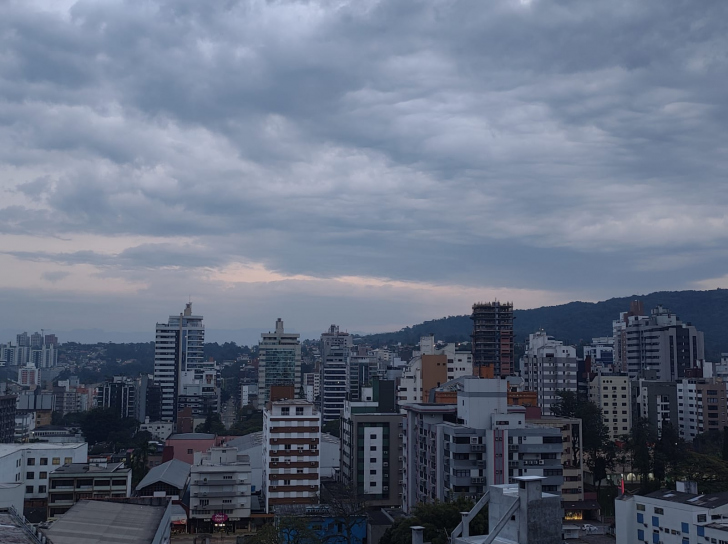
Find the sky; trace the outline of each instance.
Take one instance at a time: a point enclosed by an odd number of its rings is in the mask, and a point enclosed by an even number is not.
[[[123,333],[153,340],[154,324],[180,312],[189,299],[210,330],[245,342],[283,318],[287,329],[313,335],[335,323],[352,332],[388,331],[442,316],[467,314],[475,300],[512,300],[518,309],[666,290],[728,288],[728,1],[657,0],[392,0],[224,1],[172,0],[5,0],[0,3],[0,323],[0,331],[46,329],[69,341],[77,330]]]

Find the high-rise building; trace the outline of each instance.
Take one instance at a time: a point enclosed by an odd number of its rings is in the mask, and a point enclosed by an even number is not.
[[[184,312],[176,316],[170,316],[167,323],[156,323],[155,347],[154,380],[162,388],[162,403],[161,414],[162,420],[171,421],[176,420],[177,402],[183,377],[191,375],[201,377],[205,370],[210,369],[210,363],[205,361],[203,352],[204,344],[204,333],[203,316],[192,315],[192,303],[187,303]]]
[[[638,379],[630,381],[630,389],[632,408],[632,418],[633,424],[640,418],[647,420],[651,428],[660,436],[664,425],[669,424],[677,430],[679,421],[677,386],[675,382],[662,382],[644,379]]]
[[[637,300],[630,302],[630,307],[629,311],[620,313],[619,319],[613,321],[613,360],[614,370],[618,372],[627,372],[627,341],[626,332],[627,326],[641,319],[645,319],[642,301]]]
[[[344,412],[341,422],[341,435],[340,472],[342,481],[352,493],[366,501],[368,506],[398,506],[400,502],[399,492],[402,483],[400,473],[402,456],[403,416],[396,410],[394,382],[375,380],[371,388],[363,388],[365,400],[356,402],[346,401]]]
[[[561,460],[562,448],[562,437],[559,429],[542,426],[527,425],[525,421],[526,407],[507,405],[507,381],[502,379],[479,379],[475,377],[462,377],[455,381],[457,388],[456,404],[436,404],[414,403],[404,405],[402,508],[408,513],[418,502],[453,501],[461,497],[472,498],[481,496],[488,486],[515,482],[514,478],[521,476],[534,476],[545,477],[543,483],[547,492],[560,493],[563,479]]]
[[[258,387],[258,408],[262,409],[266,406],[270,398],[270,387],[275,386],[294,386],[295,393],[299,394],[301,390],[301,348],[299,339],[300,335],[292,333],[285,333],[283,321],[277,318],[275,332],[262,333],[259,346]]]
[[[704,358],[704,345],[703,334],[690,324],[682,323],[675,314],[659,305],[658,307],[652,310],[649,317],[635,318],[625,325],[624,335],[626,339],[626,370],[630,378],[645,377],[649,371],[655,371],[658,380],[671,382],[689,376],[692,370],[702,365]]]
[[[722,431],[728,424],[726,393],[726,383],[716,379],[690,379],[686,378],[676,383],[678,402],[678,431],[681,438],[690,442],[699,434],[710,431]]]
[[[15,430],[16,407],[17,397],[12,395],[0,395],[0,444],[5,443],[12,443],[14,438]]]
[[[317,504],[320,491],[320,472],[321,416],[312,403],[302,399],[285,399],[269,402],[264,411],[264,424],[262,454],[263,458],[263,496],[266,513],[273,513],[277,505],[296,504]]]
[[[27,332],[26,332],[21,333],[16,335],[16,340],[17,346],[22,347],[30,347],[30,338]]]
[[[610,440],[616,440],[630,433],[632,423],[632,397],[630,393],[630,384],[628,376],[624,373],[614,374],[598,372],[591,381],[589,387],[589,399],[601,409],[604,425],[608,428]]]
[[[332,324],[328,331],[321,335],[321,379],[320,383],[321,395],[321,410],[324,423],[340,418],[349,393],[351,368],[350,367],[350,350],[353,345],[353,338],[349,333],[340,331],[338,326]]]
[[[112,381],[107,381],[101,384],[97,388],[94,403],[96,407],[103,408],[111,408],[122,418],[136,418],[139,387],[135,380],[131,378],[120,376],[115,376]]]
[[[513,373],[514,369],[513,303],[490,302],[473,304],[471,318],[473,322],[472,347],[474,373],[481,377],[487,378],[507,376]]]
[[[22,367],[19,367],[18,372],[18,383],[22,386],[32,388],[39,387],[41,383],[40,371],[34,364],[28,364]]]
[[[562,391],[577,392],[577,368],[576,349],[571,346],[566,346],[560,341],[555,340],[542,331],[529,335],[529,342],[521,363],[521,372],[527,390],[538,392],[538,404],[542,409],[543,415],[552,415],[551,406],[559,401],[558,393]]]
[[[44,342],[44,338],[42,334],[38,332],[34,332],[30,337],[30,347],[33,348],[40,348],[42,347]]]

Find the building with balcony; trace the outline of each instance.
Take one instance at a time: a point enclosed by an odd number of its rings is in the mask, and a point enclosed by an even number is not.
[[[236,447],[220,446],[211,448],[208,452],[196,452],[190,475],[190,519],[198,531],[212,532],[213,526],[212,517],[216,514],[224,514],[227,518],[226,524],[234,531],[240,529],[247,528],[251,510],[250,458],[240,453]]]
[[[312,403],[302,399],[290,399],[270,401],[264,411],[263,450],[263,475],[262,490],[266,513],[274,512],[276,506],[284,504],[317,504],[320,490],[321,436],[321,416]]]
[[[560,430],[525,424],[526,407],[507,405],[508,384],[506,379],[482,379],[472,377],[453,381],[457,391],[456,404],[408,404],[404,407],[402,507],[407,513],[419,502],[450,501],[462,497],[478,500],[488,485],[511,483],[517,476],[544,476],[543,488],[552,493],[560,493],[563,480],[561,463],[562,441]]]
[[[16,427],[16,407],[17,397],[12,395],[0,395],[0,444],[5,443],[12,443],[14,439]]]
[[[560,341],[556,341],[542,330],[530,335],[526,351],[521,362],[521,375],[525,381],[525,390],[536,391],[538,395],[538,404],[541,408],[544,415],[552,415],[551,406],[559,401],[558,393],[564,391],[577,392],[577,368],[576,349],[571,346],[566,346]]]
[[[402,460],[403,416],[397,411],[394,396],[394,381],[376,381],[371,388],[363,388],[363,396],[369,400],[356,402],[346,401],[344,412],[341,422],[341,480],[348,490],[372,507],[399,506],[401,502],[400,491],[403,481]]]
[[[70,463],[60,467],[49,475],[48,492],[48,519],[55,519],[64,514],[78,501],[86,499],[125,498],[131,496],[131,486],[132,472],[130,468],[126,468],[123,463],[112,463],[105,465],[92,465],[84,463]]]
[[[270,392],[272,386],[293,386],[297,395],[301,388],[301,357],[300,334],[285,333],[283,321],[279,318],[276,322],[275,332],[262,333],[259,343],[258,386],[258,409],[264,409],[270,399]]]
[[[0,483],[17,484],[22,484],[24,491],[24,515],[32,521],[37,522],[46,518],[49,483],[49,476],[56,470],[65,464],[87,462],[88,445],[84,443],[61,444],[37,442],[20,444],[0,444]]]
[[[328,331],[321,335],[321,352],[322,356],[320,377],[321,405],[322,419],[324,423],[335,420],[340,419],[344,408],[344,404],[350,393],[350,350],[353,345],[353,338],[348,332],[340,332],[338,325],[331,325]]]
[[[676,386],[678,410],[678,431],[681,438],[687,441],[692,441],[698,434],[710,431],[722,431],[728,424],[726,400],[726,383],[717,379],[685,379],[677,382]]]
[[[513,373],[515,364],[513,326],[513,303],[490,302],[473,304],[471,318],[473,322],[472,345],[473,365],[475,374],[484,378],[504,377]]]
[[[632,397],[630,393],[629,379],[626,373],[617,374],[603,373],[599,371],[590,382],[589,389],[589,399],[597,405],[602,411],[604,425],[608,428],[610,440],[614,441],[630,433],[632,424]]]

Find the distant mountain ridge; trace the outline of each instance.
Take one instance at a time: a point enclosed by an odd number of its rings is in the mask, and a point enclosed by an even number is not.
[[[530,333],[543,329],[551,336],[568,344],[588,343],[592,338],[612,335],[612,321],[618,318],[620,312],[628,310],[630,301],[637,299],[643,301],[645,313],[660,304],[677,314],[682,321],[691,323],[704,333],[707,360],[718,361],[721,352],[728,352],[728,288],[703,291],[666,291],[615,298],[595,303],[585,302],[572,302],[560,305],[524,310],[514,309],[514,331],[517,342],[524,342]],[[437,339],[450,342],[469,341],[473,325],[468,314],[427,321],[395,332],[374,334],[363,336],[364,341],[377,345],[392,342],[401,342],[405,344],[416,344],[421,336],[433,333]]]

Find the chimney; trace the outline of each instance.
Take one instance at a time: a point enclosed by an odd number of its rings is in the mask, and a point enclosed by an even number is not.
[[[423,544],[423,536],[424,526],[411,526],[412,536],[412,544]]]

